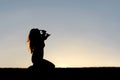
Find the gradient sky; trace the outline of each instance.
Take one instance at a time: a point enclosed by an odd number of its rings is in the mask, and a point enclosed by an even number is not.
[[[45,50],[44,58],[52,62],[57,66],[55,67],[91,67],[110,66],[114,67],[113,66],[117,67],[120,66],[120,0],[0,0],[0,67],[27,67],[31,65],[32,65],[31,58],[31,54],[28,52],[26,43],[28,34],[31,28],[36,28],[48,30],[46,31],[52,35],[45,41],[46,45],[44,50]]]

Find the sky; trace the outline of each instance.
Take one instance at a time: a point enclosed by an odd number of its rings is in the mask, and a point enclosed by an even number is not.
[[[55,64],[56,67],[120,67],[120,0],[0,0],[0,67],[15,67],[26,68],[32,65],[31,58],[32,55],[28,52],[27,45],[26,43],[29,32],[32,28],[37,28],[47,30],[47,33],[51,34],[51,35],[45,42],[46,45],[44,49],[44,59],[46,59],[50,61]]]

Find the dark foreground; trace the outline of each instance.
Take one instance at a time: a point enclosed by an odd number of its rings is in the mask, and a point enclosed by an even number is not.
[[[30,70],[26,68],[0,68],[0,80],[86,80],[84,79],[91,80],[108,80],[108,79],[112,80],[116,80],[120,79],[120,68],[118,67],[94,67],[92,68],[56,68],[53,70],[46,70],[36,71]]]

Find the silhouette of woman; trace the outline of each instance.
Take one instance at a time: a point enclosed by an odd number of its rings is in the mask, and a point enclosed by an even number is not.
[[[32,30],[31,28],[29,35],[28,36],[28,40],[27,41],[29,46],[28,46],[31,52],[32,56],[32,60],[33,66],[38,68],[43,67],[41,68],[45,67],[43,68],[48,67],[55,67],[54,64],[44,59],[43,58],[44,54],[45,40],[51,35],[45,32],[47,31],[43,30],[39,30],[38,28],[33,28]]]

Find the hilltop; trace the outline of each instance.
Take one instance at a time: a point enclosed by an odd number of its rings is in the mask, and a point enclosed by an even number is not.
[[[100,79],[107,78],[107,79],[111,78],[109,79],[114,78],[114,79],[116,78],[118,79],[119,78],[120,68],[120,67],[87,67],[87,68],[85,67],[83,68],[55,68],[54,70],[50,71],[51,70],[41,71],[36,71],[30,70],[26,68],[0,68],[0,80],[37,80],[35,79],[40,80],[40,79],[49,80],[70,80],[68,79],[76,80],[80,80],[81,78],[88,79],[86,78],[93,79],[97,79],[95,80]]]

